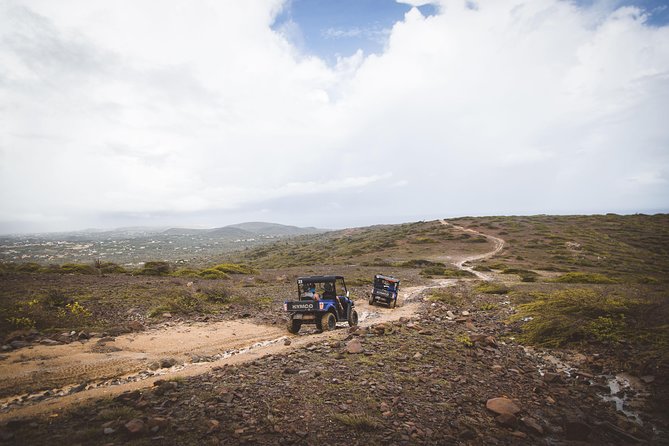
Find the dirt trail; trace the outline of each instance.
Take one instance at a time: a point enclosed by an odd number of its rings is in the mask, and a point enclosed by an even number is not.
[[[234,364],[277,353],[329,338],[343,338],[347,335],[346,324],[342,324],[334,331],[320,333],[306,327],[296,336],[288,334],[284,325],[269,326],[239,321],[227,321],[215,323],[176,323],[142,332],[123,335],[106,341],[102,339],[56,346],[37,345],[10,353],[0,364],[0,408],[0,421],[11,418],[31,416],[56,412],[72,404],[95,398],[116,395],[126,391],[152,386],[156,380],[196,375],[226,364]],[[400,292],[402,305],[393,310],[376,306],[370,307],[366,301],[356,301],[356,307],[360,315],[360,326],[366,326],[414,315],[420,304],[414,300],[425,287],[413,287]],[[176,365],[152,371],[147,370],[151,364],[174,358]],[[8,404],[20,397],[24,397],[20,407],[14,408]],[[44,387],[52,389],[45,395]]]
[[[493,278],[479,271],[475,271],[472,267],[464,266],[464,263],[473,261],[486,259],[492,257],[500,252],[504,248],[505,242],[503,239],[496,237],[470,229],[455,225],[444,220],[440,220],[441,224],[449,226],[462,231],[485,237],[487,239],[493,242],[495,246],[493,250],[482,254],[479,254],[462,258],[455,262],[455,266],[462,270],[468,271],[475,275],[480,279],[487,281],[493,280]]]
[[[330,338],[343,338],[348,334],[343,323],[334,331],[319,333],[305,326],[299,335],[289,335],[284,326],[259,325],[248,321],[225,321],[213,323],[196,322],[170,323],[141,332],[56,346],[37,345],[9,353],[7,358],[0,362],[0,421],[13,418],[49,414],[53,415],[71,405],[95,398],[114,396],[123,392],[152,386],[159,379],[193,376],[224,365],[250,361],[266,355],[278,353]],[[420,306],[419,297],[426,289],[451,286],[456,283],[455,279],[436,279],[432,285],[404,288],[400,293],[399,306],[394,309],[369,305],[365,299],[356,301],[361,327],[415,316]],[[504,240],[452,225],[458,229],[487,237],[495,242],[495,249],[487,253],[461,258],[455,263],[458,268],[470,271],[486,281],[492,279],[463,265],[465,262],[493,256],[503,248]],[[148,370],[162,362],[164,367],[153,370]],[[165,364],[164,360],[174,360],[174,365]]]

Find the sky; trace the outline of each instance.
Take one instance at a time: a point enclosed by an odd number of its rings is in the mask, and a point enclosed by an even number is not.
[[[470,215],[648,213],[669,212],[669,8],[666,2],[607,0],[337,0],[172,1],[168,0],[0,0],[0,234],[130,226],[218,227],[245,221],[267,221],[292,225],[339,228]]]

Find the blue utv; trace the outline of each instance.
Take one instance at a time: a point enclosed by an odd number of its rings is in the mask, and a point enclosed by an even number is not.
[[[325,275],[319,276],[301,277],[297,279],[298,291],[298,301],[284,301],[284,309],[289,315],[288,329],[290,333],[297,334],[303,324],[315,324],[319,331],[333,330],[338,322],[348,322],[349,326],[354,326],[358,324],[358,315],[354,307],[354,303],[349,297],[343,276]]]
[[[375,302],[380,302],[386,304],[390,308],[394,308],[397,304],[398,295],[400,283],[400,280],[393,277],[378,274],[374,276],[373,289],[370,295],[369,302],[370,305],[374,305]]]

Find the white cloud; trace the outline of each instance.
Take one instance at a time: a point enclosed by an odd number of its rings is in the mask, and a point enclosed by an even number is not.
[[[669,27],[650,27],[642,10],[626,7],[613,11],[602,1],[587,9],[559,0],[492,0],[473,2],[445,0],[436,3],[439,14],[425,18],[414,8],[392,28],[384,54],[366,56],[360,51],[330,67],[317,57],[306,55],[270,27],[283,2],[277,0],[246,2],[171,2],[7,0],[0,8],[0,220],[9,228],[11,222],[63,220],[73,226],[86,226],[73,220],[104,213],[181,213],[258,208],[266,218],[283,213],[286,200],[323,196],[351,212],[338,214],[339,221],[309,225],[349,225],[342,215],[353,214],[371,224],[380,219],[418,219],[427,214],[557,212],[565,210],[624,211],[665,208],[669,200],[666,184],[669,168],[669,131],[663,121],[669,101]],[[378,198],[386,194],[394,198],[392,214]],[[403,3],[419,6],[428,2],[410,0]]]

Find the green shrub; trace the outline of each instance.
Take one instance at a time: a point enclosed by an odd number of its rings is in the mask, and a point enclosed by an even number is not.
[[[557,277],[551,281],[561,283],[570,283],[593,284],[610,284],[617,283],[617,281],[606,276],[602,274],[594,273],[570,272]]]
[[[226,263],[224,264],[220,264],[210,268],[216,270],[229,274],[244,274],[246,275],[251,274],[255,274],[257,271],[247,265],[239,264]]]
[[[61,273],[70,274],[79,274],[92,275],[97,274],[97,270],[94,266],[85,264],[80,264],[69,263],[61,265],[60,270]]]
[[[149,261],[144,264],[141,270],[138,271],[134,274],[140,275],[161,276],[168,275],[171,271],[171,267],[168,262],[162,261]]]
[[[485,282],[480,284],[475,287],[475,291],[480,293],[487,294],[506,294],[510,291],[508,287],[500,283],[489,282]]]
[[[51,308],[63,308],[70,303],[74,301],[67,297],[63,291],[54,289],[47,292],[42,301],[45,306]]]
[[[432,266],[423,269],[420,273],[420,275],[428,277],[429,276],[439,276],[449,278],[459,278],[472,277],[475,275],[468,271],[463,270],[449,269],[444,267],[438,266]]]
[[[643,303],[633,299],[625,299],[619,296],[609,295],[589,289],[568,289],[554,292],[550,294],[538,293],[531,296],[535,300],[517,306],[517,314],[511,318],[516,321],[523,320],[521,340],[533,344],[550,347],[559,347],[570,343],[588,340],[619,340],[624,332],[628,331],[626,314],[634,311]]]
[[[106,274],[122,274],[127,272],[123,267],[113,262],[100,262],[98,268],[101,273]]]
[[[21,264],[16,267],[16,271],[21,272],[27,273],[38,272],[41,270],[41,265],[37,263],[31,262],[26,262],[28,263],[23,263]]]
[[[489,272],[493,270],[489,267],[484,265],[476,265],[478,266],[474,266],[473,269],[474,271],[483,272]]]
[[[203,285],[199,288],[198,293],[208,301],[221,304],[229,302],[231,298],[231,294],[229,290],[225,287],[221,285],[217,284],[218,285]]]
[[[455,306],[459,306],[464,303],[464,299],[461,294],[459,294],[448,288],[440,288],[432,291],[427,298],[428,301],[436,302],[440,302],[449,305]]]
[[[229,275],[224,272],[217,269],[211,268],[202,271],[198,273],[198,276],[204,279],[212,280],[221,279],[228,279]]]
[[[433,262],[428,260],[420,259],[415,259],[413,260],[406,261],[396,265],[400,267],[421,268],[425,267],[438,266],[444,268],[447,266],[441,262]]]
[[[173,276],[178,277],[196,278],[200,276],[199,275],[200,271],[194,269],[188,268],[182,268],[170,274]]]
[[[382,426],[381,423],[369,415],[365,414],[355,414],[333,413],[332,418],[347,427],[359,431],[364,431],[372,429],[376,429]]]
[[[184,314],[190,314],[202,312],[203,308],[203,304],[202,300],[198,298],[198,296],[187,291],[185,291],[177,295],[170,297],[167,302],[153,309],[149,314],[150,317],[154,317],[166,312]]]

